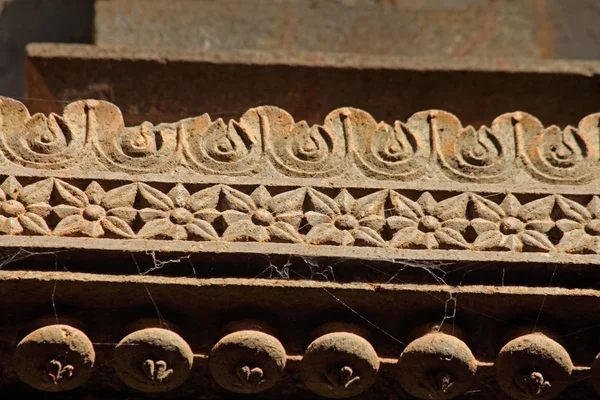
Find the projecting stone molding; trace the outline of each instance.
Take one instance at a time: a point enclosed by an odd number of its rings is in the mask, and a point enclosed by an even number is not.
[[[600,263],[600,203],[597,177],[600,170],[600,113],[585,117],[576,128],[543,127],[537,119],[520,111],[499,116],[490,127],[466,128],[451,114],[437,110],[417,113],[406,122],[378,123],[364,111],[345,107],[329,114],[323,125],[309,127],[276,107],[263,106],[249,110],[236,122],[211,121],[208,115],[152,126],[124,127],[120,110],[110,103],[93,100],[79,101],[66,106],[63,116],[30,115],[21,102],[0,97],[0,232],[5,246],[26,246],[35,235],[37,247],[68,247],[202,252],[215,251],[299,254],[383,258],[505,260],[507,250],[514,261]]]
[[[141,392],[166,392],[176,389],[188,379],[195,359],[207,359],[212,378],[222,387],[232,392],[250,394],[264,392],[279,384],[284,375],[288,358],[295,359],[304,387],[325,398],[348,398],[361,394],[375,383],[381,364],[386,364],[407,392],[419,399],[451,399],[464,393],[475,385],[477,368],[488,363],[478,361],[466,343],[453,334],[443,332],[440,325],[431,325],[405,347],[398,359],[380,359],[373,346],[365,337],[369,333],[360,326],[341,323],[328,323],[316,330],[317,335],[301,356],[288,356],[280,340],[271,334],[269,324],[264,321],[236,321],[228,325],[230,332],[215,344],[208,355],[195,355],[189,345],[180,335],[169,329],[169,322],[155,322],[158,327],[148,327],[133,331],[116,344],[110,365],[126,385]],[[69,325],[57,323],[40,327],[23,338],[17,345],[14,357],[15,368],[19,378],[29,385],[42,391],[59,392],[75,389],[85,383],[93,373],[96,355],[93,344],[83,331]],[[501,348],[494,364],[499,386],[515,400],[554,399],[570,382],[574,367],[568,352],[559,343],[542,333],[519,335]],[[595,364],[591,374],[597,375]]]
[[[265,106],[250,109],[237,121],[213,120],[207,115],[154,126],[148,122],[136,127],[125,127],[120,110],[108,102],[92,100],[78,101],[66,106],[63,115],[30,115],[23,103],[7,98],[0,98],[1,144],[6,166],[68,171],[74,174],[89,171],[92,166],[108,171],[136,174],[162,174],[166,177],[175,174],[182,177],[233,176],[272,178],[283,177],[320,179],[333,178],[351,179],[353,185],[368,186],[374,181],[412,182],[524,183],[533,182],[581,185],[595,180],[600,169],[599,153],[600,112],[581,119],[578,128],[544,127],[536,118],[523,112],[506,113],[496,118],[489,127],[463,127],[455,115],[437,110],[418,112],[404,122],[396,121],[391,124],[376,121],[367,113],[359,109],[343,108],[330,112],[323,125],[308,126],[304,121],[297,122],[285,111],[275,107]]]

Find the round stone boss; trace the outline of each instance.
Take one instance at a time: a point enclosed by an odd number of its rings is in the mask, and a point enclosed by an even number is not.
[[[442,400],[451,399],[467,391],[475,383],[475,374],[477,370],[477,362],[468,346],[461,340],[454,336],[439,332],[425,334],[411,342],[404,350],[399,358],[397,370],[399,383],[412,396],[421,399]]]
[[[534,333],[517,337],[509,342],[500,350],[495,363],[497,383],[504,392],[513,398],[519,400],[547,400],[555,398],[568,385],[573,369],[573,364],[567,351],[558,343],[542,333]]]
[[[134,389],[144,392],[163,392],[171,390],[182,384],[187,378],[193,364],[193,353],[187,342],[176,333],[162,328],[146,328],[131,333],[121,340],[115,348],[113,365],[118,375],[123,382]]]
[[[273,336],[257,330],[240,330],[224,336],[212,349],[209,356],[209,365],[211,373],[216,382],[224,388],[233,392],[249,394],[262,392],[272,387],[282,379],[287,360],[286,352],[280,341]]]
[[[40,390],[50,392],[57,392],[75,389],[86,381],[90,376],[95,360],[95,352],[91,341],[83,332],[69,325],[55,324],[40,328],[30,333],[19,342],[15,351],[14,360],[16,371],[20,379],[29,385]]]
[[[305,385],[308,389],[321,396],[331,398],[345,398],[357,395],[368,389],[375,381],[380,366],[380,362],[377,353],[369,342],[359,335],[348,332],[331,332],[319,337],[310,344],[305,352],[302,360],[301,375]]]

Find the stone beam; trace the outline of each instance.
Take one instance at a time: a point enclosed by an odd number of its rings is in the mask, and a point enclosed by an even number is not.
[[[175,122],[125,127],[120,110],[111,103],[90,99],[69,104],[62,115],[30,114],[22,103],[8,98],[0,98],[2,170],[2,238],[4,247],[78,248],[137,251],[280,254],[350,258],[471,261],[552,262],[562,264],[600,264],[600,202],[598,189],[600,114],[589,114],[575,127],[544,127],[536,117],[522,112],[502,114],[487,127],[464,126],[453,114],[438,110],[418,112],[404,122],[379,122],[361,109],[343,108],[332,111],[320,126],[296,121],[284,110],[266,105],[248,110],[236,121],[212,120],[208,114]]]
[[[517,399],[529,399],[538,379],[546,398],[573,399],[591,395],[590,378],[597,384],[598,366],[593,357],[597,350],[595,329],[600,292],[593,290],[477,286],[413,285],[290,281],[251,279],[199,279],[138,276],[113,276],[62,272],[0,271],[0,314],[12,323],[2,329],[3,386],[22,391],[18,378],[38,389],[55,392],[76,388],[83,390],[130,393],[132,389],[148,393],[161,391],[166,398],[180,398],[199,391],[216,397],[230,393],[262,393],[280,398],[301,398],[311,391],[329,398],[344,398],[357,395],[363,400],[382,398],[382,394],[406,396],[405,390],[419,398],[450,399],[468,390],[499,388]],[[452,357],[456,362],[439,364],[439,357]],[[326,386],[315,375],[332,380]],[[456,298],[455,309],[447,304]],[[63,355],[56,350],[69,346]],[[14,293],[29,293],[15,298]]]

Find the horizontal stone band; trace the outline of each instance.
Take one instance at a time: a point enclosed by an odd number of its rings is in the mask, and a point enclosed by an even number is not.
[[[442,186],[459,182],[478,185],[508,184],[547,189],[547,184],[592,187],[600,169],[600,114],[593,114],[582,119],[577,127],[545,127],[534,117],[523,112],[506,113],[496,118],[489,127],[463,127],[458,118],[444,111],[433,110],[416,113],[405,122],[379,122],[360,109],[342,108],[331,112],[322,125],[309,126],[303,121],[297,122],[285,111],[269,105],[248,110],[238,121],[211,120],[208,115],[155,125],[145,123],[136,127],[125,127],[120,110],[108,102],[92,100],[78,101],[66,106],[63,115],[31,115],[21,102],[0,96],[0,152],[6,159],[0,159],[0,166],[15,172],[31,174],[38,170],[60,171],[70,176],[84,176],[90,171],[100,171],[101,177],[114,178],[127,174],[172,180],[175,175],[183,182],[209,176],[271,179],[290,178],[312,182],[317,179],[370,187],[381,182],[414,182]]]
[[[0,234],[16,237],[42,236],[55,239],[56,247],[77,247],[73,238],[106,238],[109,242],[146,240],[155,242],[153,250],[162,250],[168,242],[190,242],[186,251],[209,251],[207,243],[269,243],[286,246],[290,253],[303,254],[307,248],[328,247],[331,256],[345,256],[348,247],[386,249],[385,257],[400,257],[403,250],[425,251],[433,258],[453,258],[452,253],[536,253],[580,255],[581,261],[594,263],[600,250],[600,197],[594,196],[512,194],[493,194],[469,192],[437,192],[433,191],[332,189],[308,187],[287,188],[245,185],[200,185],[173,183],[119,183],[110,181],[6,176],[0,183]],[[97,241],[97,248],[115,248],[101,241]],[[172,251],[181,251],[185,248],[175,247]],[[4,246],[11,242],[3,239]]]

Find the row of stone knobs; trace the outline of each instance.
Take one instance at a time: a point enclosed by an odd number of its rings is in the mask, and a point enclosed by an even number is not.
[[[307,348],[301,360],[301,377],[308,389],[321,396],[331,398],[344,398],[354,396],[366,390],[375,382],[380,366],[380,359],[361,328],[353,325],[330,323],[317,330],[317,337]],[[422,399],[451,399],[465,392],[474,385],[478,363],[468,346],[455,335],[442,332],[430,326],[422,329],[415,339],[402,352],[395,367],[397,379],[403,388],[414,397]],[[215,344],[209,355],[209,365],[212,376],[219,385],[230,391],[240,393],[259,393],[276,385],[283,377],[287,359],[285,349],[266,323],[243,321],[230,324],[226,327],[227,334]],[[82,331],[70,325],[53,324],[41,327],[24,337],[17,346],[14,360],[17,373],[24,382],[37,389],[53,392],[74,389],[86,381],[94,368],[95,352],[92,343]],[[130,387],[143,392],[164,392],[176,388],[187,379],[194,361],[194,355],[189,345],[174,331],[157,327],[150,327],[137,330],[123,338],[115,347],[112,364],[121,380]],[[519,336],[509,342],[500,350],[495,363],[497,383],[505,393],[518,400],[538,399],[542,400],[555,398],[570,382],[573,366],[569,354],[559,343],[542,333],[532,333]],[[600,356],[591,368],[595,384],[600,383]]]

